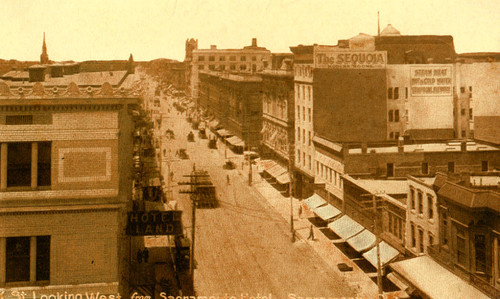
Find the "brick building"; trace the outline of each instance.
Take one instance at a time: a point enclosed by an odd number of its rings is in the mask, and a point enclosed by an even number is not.
[[[133,122],[129,111],[140,103],[138,96],[132,93],[134,76],[125,71],[63,74],[61,65],[33,67],[29,69],[30,82],[0,81],[0,228],[0,287],[25,291],[30,296],[34,290],[38,295],[61,293],[75,294],[89,292],[107,294],[126,293],[126,261],[122,257],[128,257],[125,229],[127,204],[131,198]]]

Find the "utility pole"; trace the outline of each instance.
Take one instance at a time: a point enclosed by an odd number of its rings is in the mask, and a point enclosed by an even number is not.
[[[195,252],[195,239],[196,217],[196,208],[198,203],[199,189],[198,187],[202,185],[198,180],[199,177],[209,177],[208,173],[198,172],[196,170],[195,165],[193,165],[193,169],[190,175],[184,175],[184,177],[189,177],[191,181],[187,182],[179,182],[179,185],[190,185],[190,190],[180,191],[178,193],[189,193],[192,201],[192,218],[191,241],[191,245],[190,268],[190,272],[192,276],[194,272],[194,264],[195,260],[194,256]]]
[[[377,282],[379,298],[383,298],[382,277],[382,273],[380,257],[380,235],[377,226],[377,214],[376,199],[376,195],[372,195],[373,206],[374,214],[373,212],[374,219],[373,217],[374,232],[376,236],[376,241],[377,263]]]

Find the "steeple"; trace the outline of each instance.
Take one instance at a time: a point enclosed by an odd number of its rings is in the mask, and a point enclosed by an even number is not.
[[[42,53],[40,57],[40,63],[43,64],[48,64],[49,62],[49,60],[47,52],[47,48],[45,38],[45,31],[43,37]]]

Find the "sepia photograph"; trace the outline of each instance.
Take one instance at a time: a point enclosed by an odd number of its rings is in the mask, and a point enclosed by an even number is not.
[[[45,0],[0,0],[0,203],[0,299],[465,299],[500,298],[500,1],[490,0],[350,0]]]

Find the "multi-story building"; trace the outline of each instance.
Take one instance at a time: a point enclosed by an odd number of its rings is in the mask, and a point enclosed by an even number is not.
[[[130,92],[135,78],[128,71],[115,71],[88,73],[63,73],[64,67],[58,64],[29,67],[29,81],[0,81],[0,287],[6,289],[7,295],[14,289],[31,297],[34,291],[37,296],[52,294],[79,294],[92,293],[109,294],[126,293],[128,272],[127,261],[122,258],[129,256],[125,233],[127,203],[131,200],[133,122],[129,111],[140,103],[138,96]]]
[[[258,75],[246,73],[239,73],[235,74],[213,71],[203,71],[199,73],[200,84],[199,93],[199,107],[208,115],[215,118],[226,132],[223,137],[232,136],[231,139],[226,139],[232,146],[251,149],[252,148],[257,149],[260,145],[260,134],[262,127],[262,77]]]
[[[189,59],[190,63],[189,70],[189,96],[197,103],[199,86],[200,82],[199,75],[201,71],[222,71],[248,73],[255,73],[260,72],[270,64],[270,51],[263,47],[257,46],[257,39],[253,37],[251,46],[246,46],[241,49],[218,49],[214,44],[208,49],[198,49],[197,41],[188,41],[185,47],[189,47],[189,52],[187,48],[185,53],[189,53]]]
[[[295,120],[294,97],[293,68],[293,57],[291,53],[289,54],[272,54],[273,62],[271,69],[262,71],[262,130],[261,134],[262,138],[262,147],[261,152],[264,157],[272,159],[274,163],[267,164],[269,170],[276,163],[282,166],[279,170],[289,169],[290,161],[293,168],[294,146],[294,124]],[[282,185],[286,185],[290,183],[290,178],[288,172],[279,171],[274,174],[276,181]]]

